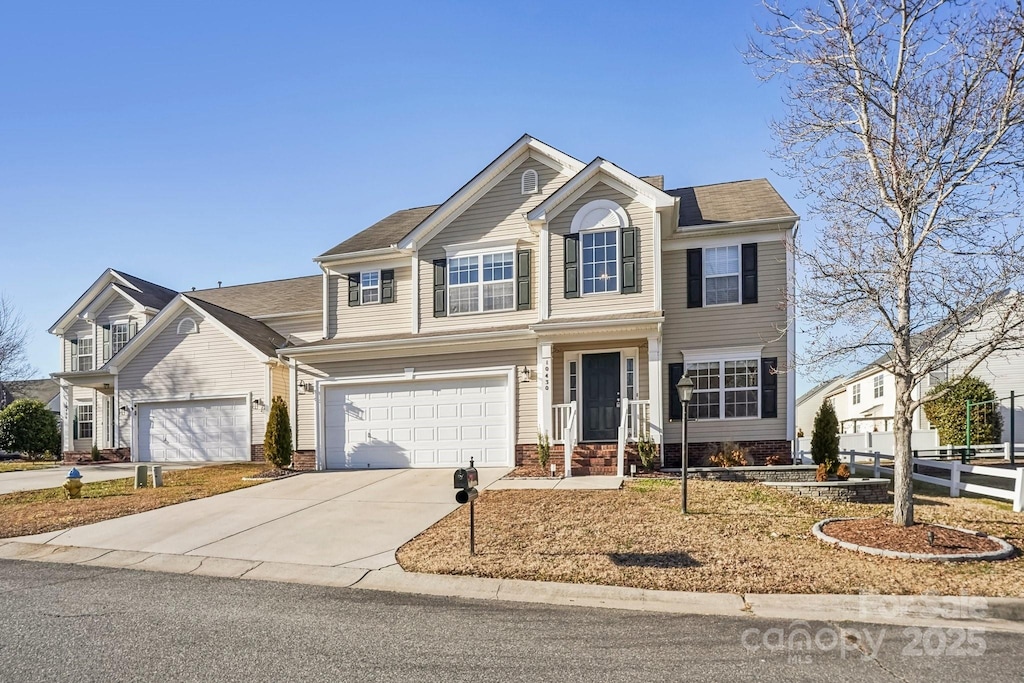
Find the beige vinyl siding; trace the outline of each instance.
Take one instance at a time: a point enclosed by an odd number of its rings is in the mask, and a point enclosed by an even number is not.
[[[647,339],[605,342],[596,341],[556,345],[552,351],[552,404],[561,404],[570,402],[566,385],[565,355],[569,353],[581,351],[599,353],[607,351],[616,351],[620,349],[637,348],[637,365],[636,369],[637,385],[637,400],[648,400],[649,396],[648,359]],[[581,370],[578,365],[577,372]],[[623,396],[625,387],[623,384]]]
[[[787,283],[785,246],[782,241],[758,242],[758,303],[695,308],[686,308],[686,249],[664,252],[664,282],[663,297],[666,321],[663,326],[663,384],[667,443],[680,443],[680,424],[676,421],[668,422],[668,392],[676,389],[669,387],[667,365],[683,361],[681,350],[711,350],[719,348],[763,345],[762,358],[776,357],[783,370],[778,376],[778,417],[773,419],[750,419],[691,421],[689,425],[689,438],[695,443],[722,441],[782,440],[786,439],[788,385],[785,365],[787,352],[785,291]],[[736,244],[743,242],[742,236],[737,236]]]
[[[72,340],[80,336],[91,336],[94,340],[94,369],[98,366],[95,360],[97,357],[96,353],[97,349],[95,338],[95,332],[93,323],[83,320],[79,320],[72,325],[64,335],[62,339],[63,355],[63,371],[68,372],[72,371]],[[102,336],[100,339],[100,347],[102,344]]]
[[[567,178],[534,158],[528,157],[437,235],[420,249],[420,288],[421,330],[425,332],[452,329],[478,328],[487,325],[530,324],[538,319],[539,254],[537,237],[530,229],[524,216],[565,182]],[[435,318],[433,314],[433,260],[446,258],[445,245],[497,242],[519,239],[518,249],[531,249],[531,309],[479,313]],[[540,192],[528,195],[521,194],[521,176],[528,168],[537,171]]]
[[[296,410],[296,436],[297,450],[314,450],[316,446],[315,393],[311,392],[306,393],[299,391],[296,395],[297,403]],[[315,386],[318,376],[303,371],[300,366],[297,373],[297,382],[309,382]]]
[[[131,315],[136,307],[133,303],[121,297],[116,297],[102,311],[97,317],[98,323],[104,325],[114,321],[134,317],[139,323],[140,328],[141,326],[140,314]]]
[[[311,365],[335,379],[358,377],[404,376],[406,368],[413,368],[416,374],[429,372],[471,370],[506,366],[529,367],[532,373],[536,368],[536,350],[531,347],[501,351],[472,352],[453,354],[343,361]],[[519,383],[517,379],[512,389],[516,392],[516,405],[517,443],[535,443],[537,431],[537,381],[532,379],[528,382]],[[300,447],[309,448],[302,426],[305,422],[302,414],[308,409],[304,406],[300,416]]]
[[[93,405],[93,438],[74,438],[71,450],[78,452],[90,451],[94,442],[99,443],[101,421],[98,413],[102,408],[102,404],[96,391],[90,388],[71,386],[70,418],[73,422],[77,414],[76,406],[81,403],[87,403]]]
[[[348,279],[343,276],[331,276],[329,280],[328,297],[333,304],[329,311],[329,338],[361,337],[394,334],[407,334],[411,328],[412,313],[411,278],[412,266],[394,268],[395,274],[395,302],[386,304],[371,304],[348,307]],[[365,266],[364,271],[377,270],[377,267]],[[353,273],[360,272],[358,268],[354,267],[346,272]]]
[[[271,398],[278,396],[282,397],[291,412],[292,408],[290,399],[289,371],[288,366],[281,364],[276,364],[271,366]]]
[[[311,315],[292,316],[268,319],[260,319],[264,324],[294,343],[316,341],[323,338],[323,329],[322,314],[318,313]]]
[[[269,403],[265,394],[267,367],[250,350],[225,334],[214,323],[195,311],[187,310],[169,322],[120,372],[118,381],[122,405],[151,400],[179,400],[212,396],[236,396],[251,393],[253,399],[260,398]],[[266,411],[253,411],[252,416],[252,437],[254,443],[262,443],[266,417]],[[198,323],[198,334],[177,334],[178,323],[188,316]],[[126,419],[122,419],[120,427],[122,442],[129,446],[131,431]]]
[[[586,315],[653,310],[655,301],[654,234],[653,209],[600,182],[555,216],[550,225],[550,311],[553,318],[566,315]],[[636,228],[638,252],[637,267],[640,292],[633,294],[607,293],[584,295],[580,286],[581,297],[570,299],[564,298],[564,236],[570,234],[573,216],[586,204],[597,199],[609,200],[618,204],[626,213],[632,226]],[[582,252],[579,270],[582,275]],[[619,257],[621,263],[621,240]],[[621,286],[621,270],[619,274]]]

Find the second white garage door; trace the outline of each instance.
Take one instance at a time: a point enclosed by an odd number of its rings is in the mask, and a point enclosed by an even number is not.
[[[439,379],[325,387],[324,392],[324,432],[327,469],[348,468],[455,467],[468,465],[471,456],[478,466],[507,466],[513,461],[510,443],[509,389],[506,377]]]
[[[144,404],[138,405],[138,438],[139,460],[159,462],[186,461],[237,461],[250,459],[250,419],[247,398],[202,400]]]

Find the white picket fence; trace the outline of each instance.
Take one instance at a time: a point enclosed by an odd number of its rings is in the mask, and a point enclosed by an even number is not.
[[[1006,469],[986,466],[962,464],[958,459],[944,461],[926,458],[912,458],[913,465],[949,471],[949,479],[914,472],[912,479],[948,488],[950,497],[960,497],[961,491],[1012,502],[1014,512],[1024,512],[1024,467]],[[877,478],[884,474],[894,476],[892,456],[877,452],[862,452],[848,450],[840,452],[840,461],[848,464],[852,476],[856,476],[859,468],[862,477],[868,471]],[[984,476],[1012,480],[1014,489],[1004,489],[961,481],[964,474]],[[814,464],[809,453],[802,450],[797,453],[798,464]]]

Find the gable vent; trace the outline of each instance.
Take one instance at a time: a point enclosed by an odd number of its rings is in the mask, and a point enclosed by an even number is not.
[[[539,190],[538,175],[536,171],[532,169],[528,169],[522,174],[521,181],[521,194],[536,194]]]

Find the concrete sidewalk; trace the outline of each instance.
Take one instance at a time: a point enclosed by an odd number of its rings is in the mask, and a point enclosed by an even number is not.
[[[59,465],[53,468],[0,473],[0,495],[14,492],[36,490],[58,487],[63,485],[69,472],[73,466],[69,465]],[[112,463],[75,465],[83,475],[83,482],[87,483],[133,477],[137,464],[161,465],[164,472],[200,467],[218,463],[201,462],[203,463]]]

